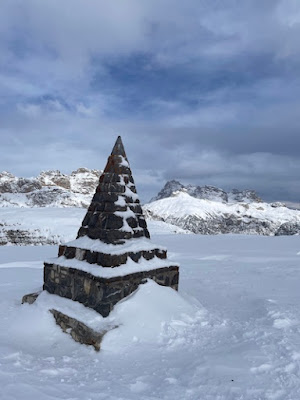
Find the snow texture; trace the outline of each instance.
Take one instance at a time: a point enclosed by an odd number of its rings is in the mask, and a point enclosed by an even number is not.
[[[155,269],[173,266],[178,266],[178,264],[165,259],[161,259],[155,256],[152,260],[146,260],[142,258],[137,262],[135,262],[129,258],[126,263],[114,268],[104,267],[100,266],[96,264],[91,264],[85,261],[82,261],[75,258],[71,259],[68,259],[63,256],[54,258],[48,260],[49,263],[69,268],[73,268],[89,273],[94,276],[98,277],[107,278],[112,278],[121,276],[125,276],[131,274],[144,271],[150,271]]]
[[[154,244],[151,240],[144,237],[134,239],[126,240],[124,244],[108,244],[101,241],[97,239],[92,239],[86,236],[84,236],[70,242],[66,243],[67,246],[72,247],[104,253],[118,255],[123,254],[129,252],[150,251],[154,249],[166,250],[164,246]]]
[[[154,235],[154,240],[168,247],[170,259],[181,262],[179,293],[149,281],[128,298],[118,304],[108,318],[104,319],[92,310],[87,310],[80,304],[45,293],[33,305],[19,304],[23,295],[40,289],[43,281],[42,260],[56,254],[57,246],[20,247],[0,246],[0,259],[4,264],[0,270],[0,316],[1,320],[0,339],[0,398],[4,400],[97,400],[101,399],[120,400],[201,400],[298,400],[300,396],[300,352],[299,348],[300,326],[299,257],[300,249],[298,236],[280,237],[229,235],[210,236],[194,235]],[[109,331],[103,339],[101,352],[97,353],[93,348],[76,343],[56,325],[53,317],[48,311],[48,307],[54,307],[72,316],[76,316],[95,329],[118,327]]]

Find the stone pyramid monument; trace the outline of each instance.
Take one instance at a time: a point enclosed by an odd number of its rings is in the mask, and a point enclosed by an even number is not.
[[[99,184],[77,235],[77,239],[59,247],[58,257],[44,264],[44,291],[77,301],[97,311],[104,317],[108,316],[116,303],[136,290],[138,286],[148,278],[152,279],[160,285],[169,286],[176,290],[178,289],[179,267],[167,260],[167,253],[165,248],[155,245],[151,242],[149,233],[136,190],[128,160],[120,137],[118,137],[104,171],[99,180]]]

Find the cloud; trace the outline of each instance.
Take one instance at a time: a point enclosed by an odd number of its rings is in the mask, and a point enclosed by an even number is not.
[[[167,179],[183,179],[186,183],[215,184],[221,187],[249,187],[259,190],[266,198],[298,200],[299,194],[297,187],[298,150],[300,145],[299,127],[300,69],[300,3],[296,0],[265,0],[225,1],[189,0],[183,3],[170,0],[120,0],[109,2],[102,0],[29,1],[3,0],[1,5],[0,24],[0,129],[1,147],[0,168],[22,175],[34,175],[42,169],[61,169],[67,172],[82,166],[103,168],[116,136],[121,133],[143,198],[150,198]]]

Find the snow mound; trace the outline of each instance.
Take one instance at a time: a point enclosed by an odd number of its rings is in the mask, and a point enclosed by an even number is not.
[[[205,309],[201,306],[185,299],[177,292],[171,288],[158,285],[150,279],[144,284],[140,285],[135,292],[117,304],[107,318],[102,317],[99,313],[77,302],[43,291],[39,296],[34,304],[30,305],[24,304],[15,316],[10,333],[18,343],[23,338],[32,349],[35,341],[39,338],[51,335],[56,340],[60,342],[61,338],[59,326],[55,329],[53,316],[49,313],[49,309],[55,309],[73,318],[77,319],[96,331],[108,330],[101,344],[101,350],[117,353],[125,351],[130,347],[134,347],[145,344],[160,345],[173,347],[196,339],[195,326],[207,326],[207,314]],[[41,346],[48,346],[53,341],[45,340]]]
[[[116,305],[114,309],[108,317],[112,324],[120,326],[118,328],[109,332],[104,338],[102,344],[103,350],[109,350],[115,352],[119,352],[136,343],[156,343],[174,346],[188,340],[194,333],[195,325],[206,325],[206,311],[202,306],[194,304],[185,299],[177,292],[171,288],[158,285],[154,281],[149,279],[146,284],[140,285],[138,289],[133,294]]]

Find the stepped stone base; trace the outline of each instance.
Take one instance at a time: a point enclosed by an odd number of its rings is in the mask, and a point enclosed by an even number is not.
[[[103,267],[107,267],[111,268],[119,266],[126,263],[129,258],[133,260],[134,262],[138,262],[142,257],[146,260],[152,260],[155,256],[161,259],[167,259],[166,250],[155,248],[151,250],[132,252],[126,252],[122,254],[112,254],[104,253],[96,251],[92,251],[70,246],[60,245],[59,248],[58,257],[63,256],[68,259],[76,259],[81,261],[85,261],[91,264],[95,264],[99,265]]]
[[[133,273],[128,275],[110,278],[105,278],[97,277],[89,273],[77,269],[59,266],[60,265],[45,263],[44,272],[44,289],[50,293],[54,294],[77,301],[95,310],[105,317],[109,315],[115,304],[136,290],[141,283],[144,283],[147,278],[151,278],[157,283],[163,286],[168,286],[178,291],[179,270],[177,266],[166,267],[152,270]]]

